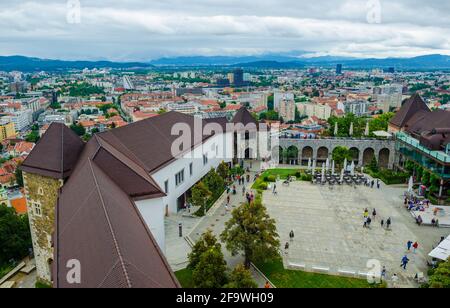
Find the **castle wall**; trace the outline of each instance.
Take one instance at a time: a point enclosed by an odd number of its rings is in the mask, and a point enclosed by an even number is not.
[[[48,283],[52,281],[50,263],[53,259],[52,236],[53,236],[55,221],[55,209],[59,190],[63,184],[62,180],[55,179],[25,172],[23,174],[30,226],[37,271],[38,280]]]

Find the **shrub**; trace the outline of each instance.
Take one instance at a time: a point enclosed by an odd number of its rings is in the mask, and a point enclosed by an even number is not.
[[[300,177],[301,181],[312,181],[312,175],[304,174]]]
[[[266,177],[265,176],[265,181],[268,182],[276,182],[276,176],[274,175],[270,175]]]
[[[263,191],[268,189],[268,183],[264,182],[263,182],[259,184],[257,188],[259,190],[263,190]]]

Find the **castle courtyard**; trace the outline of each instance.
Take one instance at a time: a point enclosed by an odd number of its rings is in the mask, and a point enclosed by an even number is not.
[[[271,190],[265,191],[263,199],[271,217],[275,218],[282,244],[285,267],[328,274],[363,277],[370,269],[367,265],[370,260],[378,260],[380,265],[386,267],[388,280],[395,273],[399,275],[401,285],[413,287],[415,274],[422,272],[426,275],[428,254],[439,241],[442,236],[448,236],[448,230],[416,225],[410,214],[403,206],[403,194],[406,187],[381,186],[381,189],[359,186],[355,188],[350,186],[339,186],[332,189],[328,186],[313,185],[308,182],[294,182],[285,187],[278,181],[277,186],[278,194],[274,195]],[[378,212],[376,218],[372,223],[370,229],[363,227],[364,219],[364,211],[366,207],[372,215],[373,208]],[[419,248],[416,253],[408,253],[406,246],[408,241],[419,242]],[[400,268],[401,259],[407,253],[410,262],[406,271]],[[393,220],[390,231],[381,227],[381,218],[386,222],[389,217]],[[292,229],[295,234],[294,240],[290,241],[289,234]],[[290,242],[288,251],[284,251],[285,242]]]

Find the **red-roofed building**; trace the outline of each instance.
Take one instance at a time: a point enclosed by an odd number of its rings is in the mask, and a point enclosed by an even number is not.
[[[19,215],[23,215],[27,214],[27,207],[26,198],[22,196],[22,197],[11,200],[10,199],[10,204],[12,208],[14,208],[17,214]]]

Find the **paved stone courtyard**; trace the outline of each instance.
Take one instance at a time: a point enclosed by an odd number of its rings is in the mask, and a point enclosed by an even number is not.
[[[427,272],[427,255],[438,242],[441,236],[448,236],[448,230],[428,227],[418,227],[411,218],[410,214],[402,207],[404,187],[383,187],[379,190],[363,187],[338,186],[331,190],[328,186],[316,186],[306,182],[295,182],[286,188],[281,182],[277,184],[278,195],[273,195],[271,191],[264,192],[264,201],[270,214],[276,221],[282,244],[289,242],[289,231],[294,230],[295,236],[285,257],[285,266],[293,265],[300,269],[335,274],[353,272],[357,273],[368,273],[367,262],[372,259],[379,260],[382,266],[386,266],[389,278],[394,273],[398,274],[403,285],[414,286],[413,278],[417,272]],[[419,242],[420,247],[416,254],[409,252],[408,256],[411,261],[406,271],[400,269],[401,258],[407,253],[406,244],[409,240]],[[370,214],[375,207],[378,214],[370,229],[363,228],[363,211],[368,207]],[[381,217],[385,219],[392,217],[393,226],[389,232],[380,226]]]

